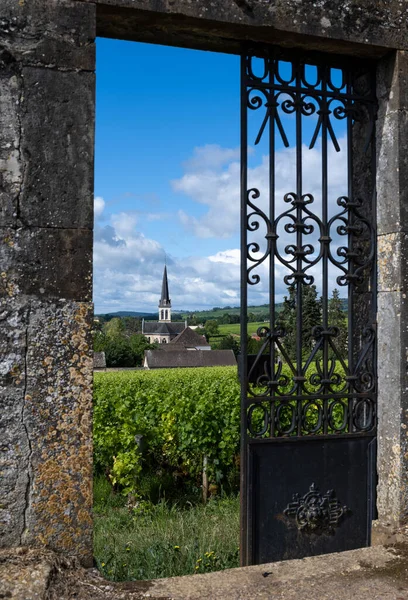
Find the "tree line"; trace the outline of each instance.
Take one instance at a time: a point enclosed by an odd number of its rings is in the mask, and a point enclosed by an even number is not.
[[[302,327],[301,336],[298,335],[297,320],[298,312],[296,287],[293,285],[288,287],[288,295],[284,297],[282,309],[277,316],[277,326],[284,330],[283,344],[291,359],[296,359],[298,339],[301,338],[302,350],[302,356],[306,359],[311,353],[316,342],[314,334],[314,328],[322,325],[323,315],[323,301],[318,296],[316,285],[302,285]],[[331,297],[328,301],[327,319],[329,327],[333,327],[339,332],[333,337],[333,341],[340,355],[345,358],[347,354],[347,318],[344,309],[344,303],[339,294],[338,290],[334,289]],[[334,354],[331,349],[330,355]]]
[[[100,317],[94,321],[93,342],[95,352],[105,352],[106,361],[107,367],[129,367],[142,366],[144,357],[144,350],[157,348],[157,344],[151,344],[145,336],[140,333],[141,329],[141,320],[134,317],[115,317],[107,320]]]
[[[157,344],[150,344],[146,337],[141,334],[141,319],[129,316],[123,317],[106,318],[102,316],[95,320],[94,331],[94,351],[105,351],[107,367],[132,367],[143,365],[144,350],[157,348]],[[302,356],[305,361],[312,351],[316,341],[313,333],[314,327],[322,325],[323,304],[315,285],[302,287],[302,330],[301,334]],[[287,288],[287,293],[275,316],[276,326],[283,329],[285,333],[282,339],[282,343],[291,360],[296,360],[298,339],[297,328],[297,288],[293,285]],[[232,349],[237,356],[240,352],[240,338],[235,335],[220,336],[218,326],[227,322],[239,323],[239,315],[226,313],[223,317],[208,319],[198,324],[203,326],[196,329],[197,333],[205,336],[208,341],[211,337],[211,345],[213,349]],[[328,325],[338,329],[338,335],[333,339],[339,354],[343,357],[347,357],[347,322],[344,299],[340,298],[339,291],[334,289],[328,303]],[[258,354],[264,341],[248,336],[248,354]],[[269,325],[269,315],[266,311],[264,315],[249,313],[247,322],[266,321],[265,326]],[[194,325],[194,319],[188,319],[188,325]]]

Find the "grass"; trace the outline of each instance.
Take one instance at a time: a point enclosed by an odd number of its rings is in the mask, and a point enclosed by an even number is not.
[[[240,335],[240,323],[236,324],[223,324],[219,325],[219,331],[220,335],[224,336],[229,335]],[[263,322],[252,322],[247,324],[247,331],[249,335],[256,333],[259,327],[265,326],[269,326],[268,321],[267,323]]]
[[[95,557],[98,567],[106,578],[117,581],[124,581],[150,579],[206,572],[239,566],[238,552],[239,538],[239,497],[230,497],[210,500],[206,506],[194,505],[181,509],[178,504],[171,504],[163,500],[156,504],[145,501],[134,502],[132,506],[126,506],[126,499],[114,493],[108,481],[104,478],[95,478],[94,491],[94,547]]]

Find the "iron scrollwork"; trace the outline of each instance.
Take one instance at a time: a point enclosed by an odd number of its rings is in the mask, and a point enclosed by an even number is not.
[[[321,534],[332,535],[335,533],[335,529],[340,525],[341,521],[350,511],[345,505],[341,505],[336,496],[334,490],[329,490],[323,496],[313,482],[307,493],[302,498],[295,492],[293,499],[283,511],[285,516],[295,521],[298,530],[308,534],[323,535]]]
[[[338,64],[334,67],[313,57],[284,53],[275,47],[249,51],[243,60],[242,106],[247,117],[261,115],[252,139],[243,138],[243,146],[262,144],[269,135],[269,193],[260,186],[244,186],[242,192],[243,262],[243,285],[252,290],[269,277],[270,322],[257,333],[262,341],[257,355],[251,358],[243,385],[245,389],[248,433],[251,437],[272,438],[284,436],[363,434],[376,431],[376,396],[375,271],[376,240],[371,191],[365,196],[361,186],[355,195],[352,168],[356,142],[361,156],[370,147],[377,107],[374,80],[367,65]],[[278,140],[287,149],[291,144],[291,138],[295,137],[296,183],[294,190],[278,196],[275,181],[275,153]],[[275,313],[276,290],[279,283],[296,290],[296,355],[288,350],[288,332]],[[302,302],[305,288],[317,284],[322,288],[322,322],[307,333],[310,343],[306,352],[303,346],[304,327]],[[330,196],[328,188],[328,149],[335,153],[346,150],[348,158],[346,193],[337,198]],[[341,332],[335,323],[330,322],[329,305],[329,289],[337,284],[348,298],[348,326],[346,351],[340,351]],[[303,188],[303,157],[306,141],[307,148],[320,152],[322,172],[321,192],[313,194]],[[338,123],[344,123],[345,136],[339,138]],[[246,319],[246,306],[243,307],[242,324]],[[244,173],[249,170],[244,158]],[[245,136],[249,131],[245,120]],[[330,283],[331,272],[336,274]]]

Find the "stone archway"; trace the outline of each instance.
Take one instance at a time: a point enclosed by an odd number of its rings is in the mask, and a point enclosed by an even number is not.
[[[407,511],[407,372],[406,368],[407,326],[406,229],[408,110],[407,8],[397,1],[368,10],[358,1],[325,0],[311,7],[308,1],[293,3],[282,0],[201,0],[194,3],[184,0],[35,0],[29,2],[3,1],[0,11],[0,59],[1,125],[0,129],[1,207],[1,320],[2,326],[0,371],[3,463],[1,520],[1,543],[4,547],[45,545],[63,553],[78,556],[86,566],[92,564],[92,353],[90,333],[92,318],[92,238],[95,35],[239,53],[243,39],[377,59],[377,93],[379,104],[377,127],[378,312],[379,416],[378,488],[377,505],[380,524],[395,526],[405,523]]]

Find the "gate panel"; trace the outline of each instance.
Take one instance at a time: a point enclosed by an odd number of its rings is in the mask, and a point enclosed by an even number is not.
[[[374,464],[374,447],[371,437],[337,438],[329,443],[322,439],[292,441],[291,437],[278,444],[271,444],[267,442],[249,444],[248,466],[252,483],[252,492],[249,498],[249,513],[253,515],[251,523],[251,538],[253,546],[247,550],[252,563],[256,564],[332,552],[338,549],[352,549],[369,545],[371,527],[374,483],[371,470],[366,467]],[[321,465],[321,471],[317,470],[316,465]]]
[[[241,58],[241,121],[241,349],[242,417],[241,424],[242,564],[250,564],[356,548],[369,544],[374,501],[376,414],[376,370],[375,167],[374,126],[376,110],[374,70],[370,62],[344,61],[335,56],[301,55],[277,48],[248,49]],[[269,308],[269,322],[257,330],[261,343],[257,354],[248,355],[248,303],[261,304],[255,299],[264,298]],[[262,148],[262,167],[251,163],[255,147]]]

